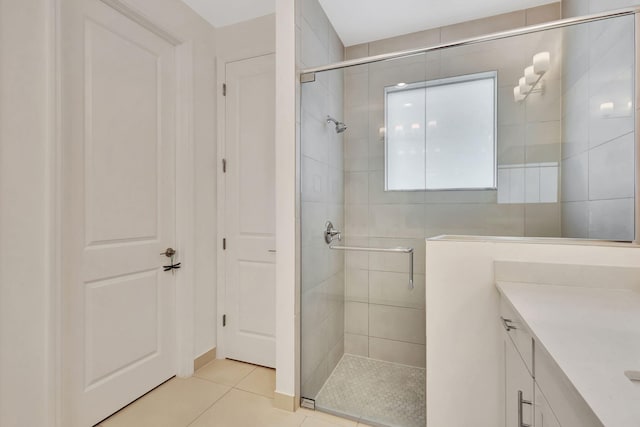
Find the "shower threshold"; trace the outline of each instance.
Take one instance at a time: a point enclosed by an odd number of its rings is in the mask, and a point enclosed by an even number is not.
[[[315,400],[315,409],[375,426],[392,427],[424,427],[426,422],[425,391],[425,369],[367,358],[360,356],[345,354],[319,392]]]

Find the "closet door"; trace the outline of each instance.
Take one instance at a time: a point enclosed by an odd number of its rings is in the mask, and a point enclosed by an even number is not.
[[[226,64],[225,131],[225,157],[227,162],[225,176],[225,226],[226,248],[224,252],[225,272],[225,308],[224,357],[275,368],[275,263],[276,259],[275,244],[275,55],[271,54]]]

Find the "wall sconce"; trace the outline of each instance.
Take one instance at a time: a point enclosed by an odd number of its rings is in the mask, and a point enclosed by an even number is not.
[[[542,84],[541,80],[544,75],[550,68],[550,52],[541,52],[533,56],[533,63],[534,64],[524,69],[524,76],[519,79],[519,83],[514,89],[514,98],[516,102],[523,102],[532,93],[537,93],[542,92],[544,88]]]
[[[600,111],[602,116],[605,117],[609,117],[613,114],[615,104],[612,102],[605,102],[600,105]]]
[[[612,101],[607,101],[600,104],[599,109],[600,116],[605,119],[612,119],[627,118],[632,116],[633,102],[629,100],[626,104],[620,101],[616,102]]]

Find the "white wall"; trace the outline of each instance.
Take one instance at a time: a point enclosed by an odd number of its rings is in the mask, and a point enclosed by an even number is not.
[[[51,97],[53,66],[50,48],[52,23],[52,1],[43,0],[26,2],[0,0],[0,426],[45,426],[52,425],[54,405],[53,382],[55,378],[53,363],[56,349],[51,335],[54,317],[51,311],[53,294],[51,247],[53,219],[52,186],[52,169],[54,157],[51,128],[52,112]]]
[[[53,245],[56,229],[55,204],[56,169],[55,121],[55,80],[54,53],[55,0],[22,1],[0,0],[0,201],[0,348],[0,426],[53,426],[57,417],[56,406],[60,394],[56,384],[59,374],[55,330],[57,322],[56,249]],[[174,0],[127,0],[126,2],[183,40],[193,42],[194,62],[194,113],[192,130],[195,142],[194,165],[195,192],[194,227],[198,231],[195,243],[196,257],[193,264],[195,283],[195,353],[215,346],[215,168],[215,100],[214,33],[213,28],[181,2]]]
[[[217,60],[222,67],[224,63],[237,60],[250,58],[275,52],[275,13],[258,18],[232,25],[216,28],[216,54]]]
[[[458,427],[473,425],[484,426],[504,425],[503,398],[502,332],[499,317],[499,295],[495,286],[494,261],[517,261],[531,263],[549,263],[558,266],[551,270],[560,280],[567,281],[567,271],[578,274],[584,270],[573,268],[563,271],[562,264],[614,267],[640,267],[640,249],[636,246],[588,246],[557,241],[553,243],[537,241],[514,242],[507,239],[466,239],[453,237],[449,240],[428,241],[426,247],[426,294],[427,308],[426,327],[427,349],[427,425]],[[628,271],[619,271],[620,276],[613,274],[598,276],[608,278],[600,283],[591,283],[590,286],[617,287],[624,280],[628,281]],[[528,273],[539,273],[539,266]],[[512,273],[509,280],[524,281],[515,279]]]
[[[296,80],[296,11],[295,0],[276,0],[276,248],[277,252],[276,269],[276,335],[277,339],[276,350],[276,407],[293,410],[295,406],[294,397],[297,393],[299,365],[298,354],[298,330],[300,310],[299,303],[299,284],[297,278],[298,269],[296,229],[299,225],[296,213],[296,154],[296,90],[299,86]]]

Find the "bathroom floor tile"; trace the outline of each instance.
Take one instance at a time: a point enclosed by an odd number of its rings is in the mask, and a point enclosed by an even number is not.
[[[258,367],[238,383],[234,388],[254,393],[270,398],[274,398],[275,382],[275,370],[273,369],[262,367]]]
[[[241,390],[233,389],[192,423],[188,427],[300,427],[305,420],[305,415],[299,412],[294,413],[283,411],[273,407],[273,400],[268,398]]]
[[[195,376],[203,379],[230,386],[234,386],[256,369],[255,365],[248,364],[227,359],[216,359],[203,367],[196,372]]]
[[[199,369],[193,377],[187,379],[174,378],[150,392],[95,427],[359,427],[371,427],[351,419],[341,418],[328,413],[300,408],[295,412],[284,411],[274,407],[275,370],[235,361],[218,359]]]
[[[340,425],[332,423],[316,418],[311,417],[307,417],[304,421],[301,427],[337,427]]]
[[[131,404],[101,423],[102,427],[167,427],[186,426],[230,390],[230,387],[214,383],[198,378],[191,377],[186,379],[174,378],[159,387]]]
[[[331,426],[337,425],[343,427],[355,427],[359,424],[355,421],[338,417],[330,414],[318,411],[314,411],[307,409],[303,408],[299,408],[298,411],[307,416],[307,418],[313,418],[326,423]]]

